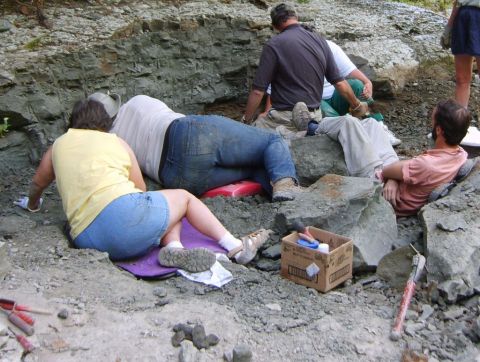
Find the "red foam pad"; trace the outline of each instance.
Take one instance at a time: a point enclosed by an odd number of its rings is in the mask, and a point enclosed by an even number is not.
[[[243,180],[238,182],[215,188],[208,191],[202,195],[202,198],[209,198],[219,196],[234,197],[249,196],[258,194],[262,192],[262,187],[259,183],[252,181],[247,180]]]

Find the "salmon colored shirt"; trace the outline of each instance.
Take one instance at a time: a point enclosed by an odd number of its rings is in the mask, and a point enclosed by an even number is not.
[[[403,180],[399,185],[400,200],[397,200],[397,205],[395,209],[397,216],[406,216],[416,214],[419,209],[426,203],[431,192],[437,187],[442,184],[452,181],[467,158],[467,154],[460,146],[456,149],[433,149],[404,163],[402,168],[403,174]]]

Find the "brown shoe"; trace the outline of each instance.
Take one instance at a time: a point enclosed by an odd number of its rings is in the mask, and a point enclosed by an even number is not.
[[[299,187],[294,179],[289,177],[286,177],[279,180],[273,184],[273,188],[272,199],[273,202],[285,201],[289,201],[294,200],[297,194],[303,191],[301,187]]]

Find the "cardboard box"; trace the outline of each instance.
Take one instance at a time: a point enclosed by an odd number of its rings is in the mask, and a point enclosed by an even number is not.
[[[309,230],[314,237],[321,242],[329,244],[330,250],[328,254],[306,247],[297,244],[298,236],[297,232],[292,233],[282,239],[281,258],[281,276],[294,282],[305,286],[310,287],[322,292],[326,292],[348,279],[352,278],[353,248],[353,244],[352,239],[309,226]],[[318,273],[310,277],[312,271],[316,271],[318,268]],[[307,268],[311,272],[307,273]]]

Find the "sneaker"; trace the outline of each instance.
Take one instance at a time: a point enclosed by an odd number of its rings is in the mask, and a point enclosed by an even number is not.
[[[433,202],[441,198],[446,196],[455,185],[455,182],[449,182],[440,185],[432,191],[429,195],[428,199],[428,203]]]
[[[308,123],[306,136],[312,136],[316,135],[316,130],[318,129],[319,125],[318,121],[312,120]]]
[[[299,187],[294,179],[289,177],[286,177],[279,180],[273,184],[273,190],[272,201],[274,202],[285,201],[289,201],[294,200],[296,195],[303,190]]]
[[[308,108],[304,102],[300,102],[296,103],[292,111],[292,121],[294,125],[299,131],[303,131],[307,129],[307,126],[311,119],[311,116],[309,111]]]
[[[478,162],[477,158],[472,158],[474,159],[467,159],[465,163],[461,166],[454,179],[455,182],[460,182],[464,180],[471,172]]]
[[[213,252],[205,248],[183,249],[184,248],[162,247],[158,255],[158,261],[162,266],[179,268],[191,272],[202,272],[210,269],[216,263],[216,257]]]
[[[402,141],[396,137],[392,131],[387,128],[389,127],[382,122],[381,123],[385,131],[386,132],[391,145],[394,147],[400,145]]]
[[[270,235],[274,231],[264,229],[260,229],[248,235],[241,238],[242,244],[241,246],[235,249],[231,250],[228,254],[228,258],[234,258],[237,263],[243,265],[249,263],[255,257],[257,253],[259,248],[269,239]]]

